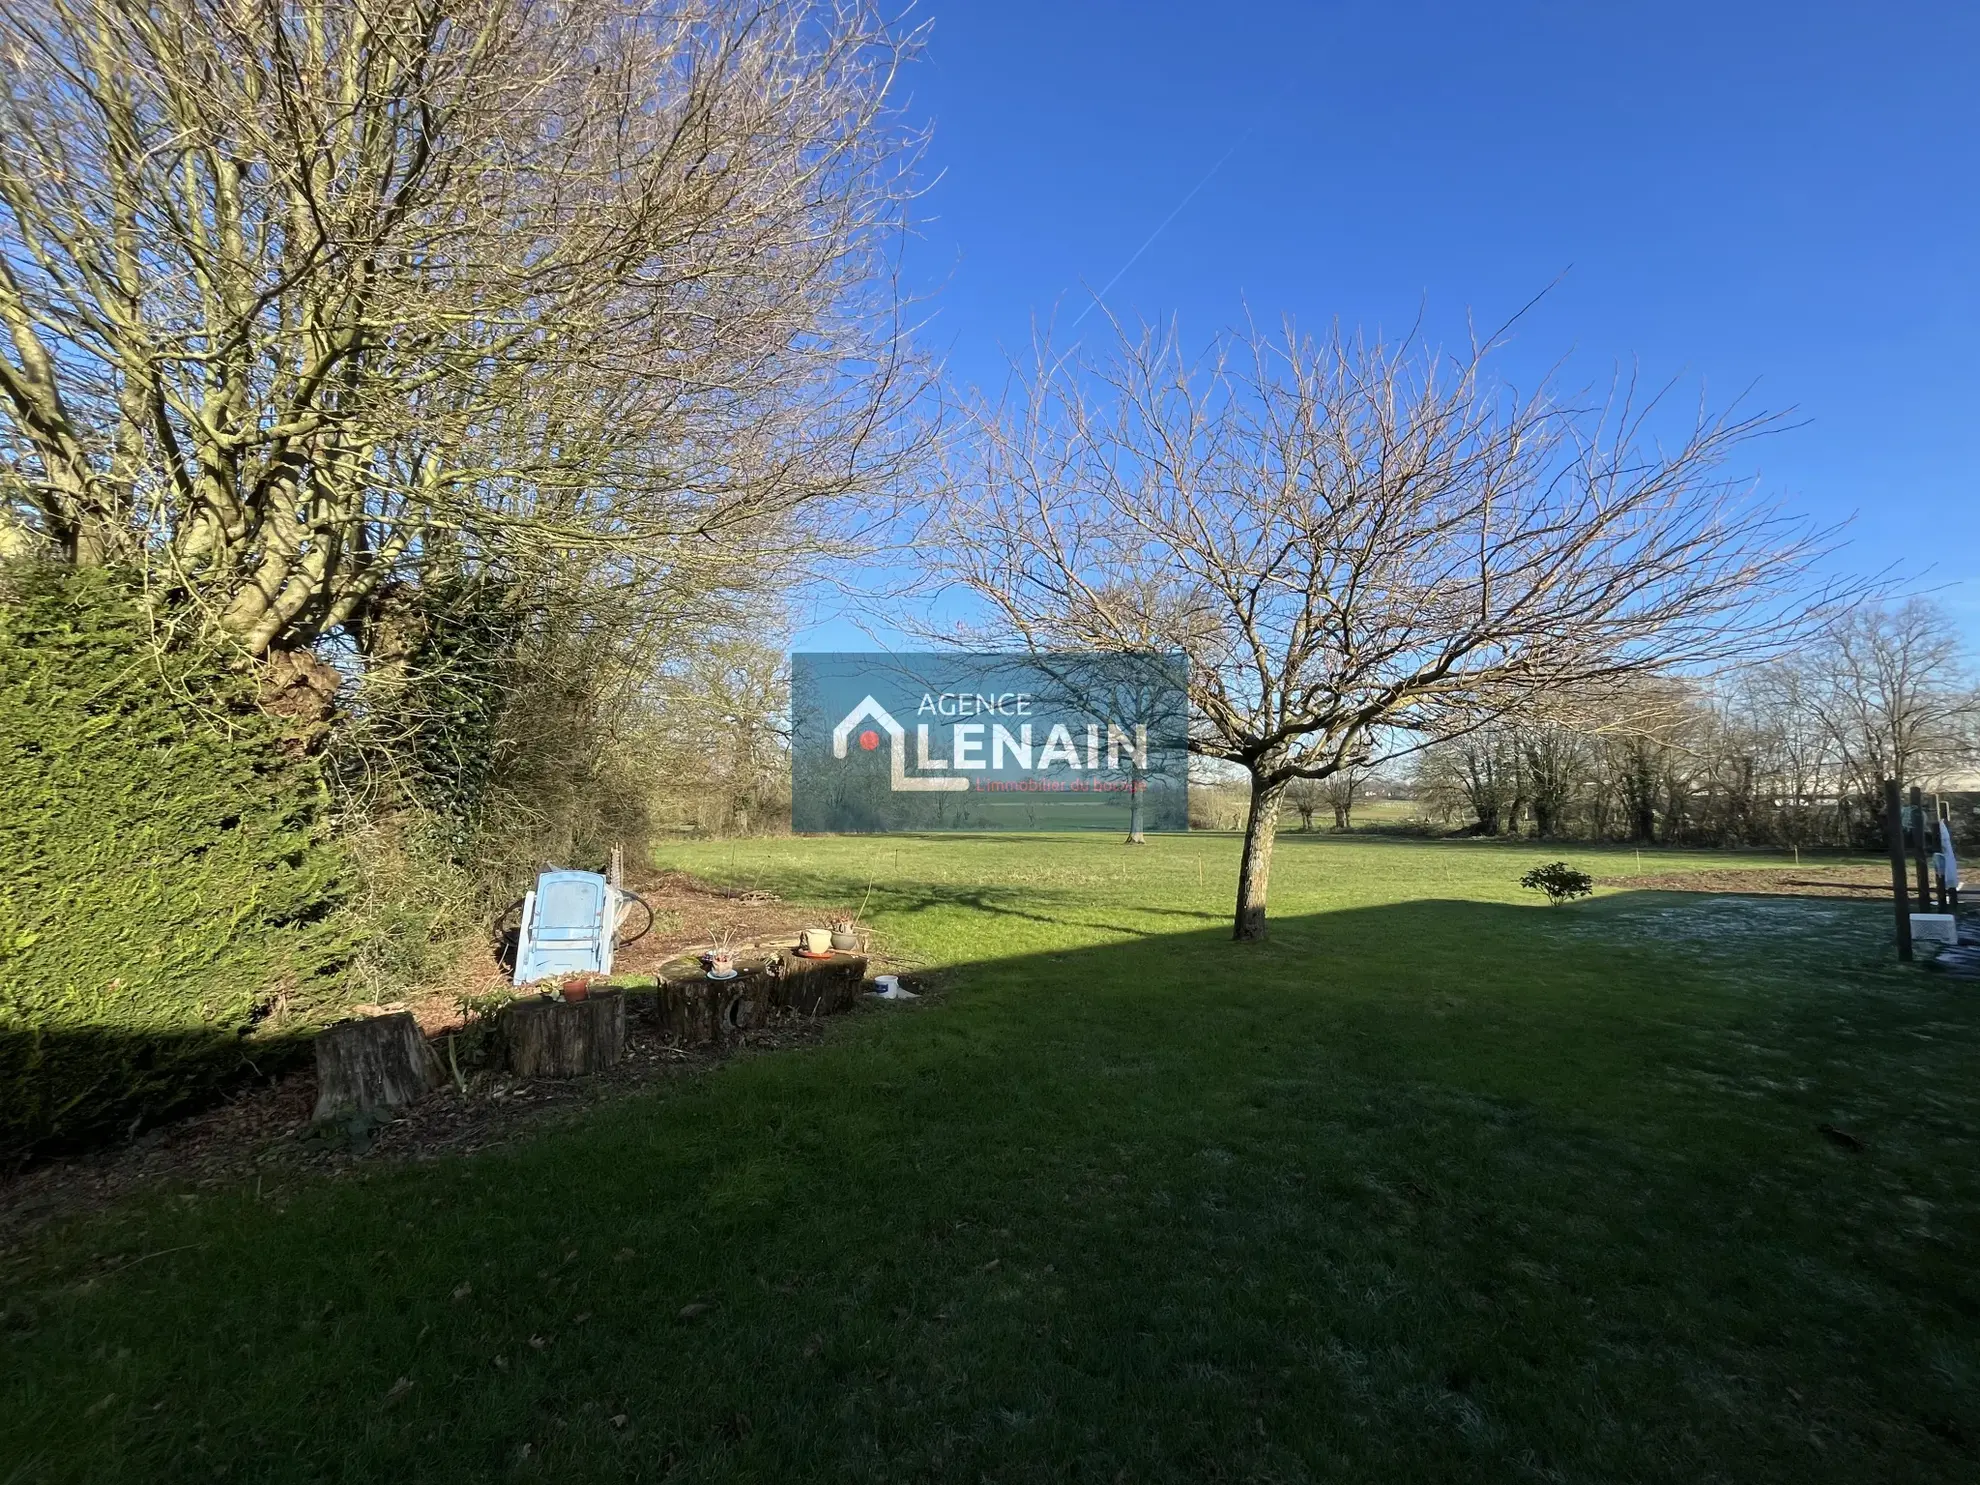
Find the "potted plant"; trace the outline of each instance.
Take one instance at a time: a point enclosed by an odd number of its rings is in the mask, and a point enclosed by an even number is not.
[[[855,952],[860,946],[855,920],[849,916],[843,916],[832,920],[829,943],[832,949],[839,952]]]
[[[716,936],[706,956],[707,978],[714,980],[726,980],[735,978],[737,973],[733,943],[728,935],[724,933]]]
[[[563,1000],[567,1003],[578,1003],[587,1000],[591,986],[590,978],[581,974],[567,978],[563,981],[560,988]]]

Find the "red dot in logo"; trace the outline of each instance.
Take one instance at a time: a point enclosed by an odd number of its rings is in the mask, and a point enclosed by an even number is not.
[[[880,739],[878,733],[871,729],[866,729],[859,734],[858,741],[861,748],[867,751],[874,751],[879,745]]]

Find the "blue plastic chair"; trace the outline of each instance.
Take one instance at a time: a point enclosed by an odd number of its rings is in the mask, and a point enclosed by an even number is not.
[[[585,973],[610,974],[618,912],[617,895],[603,875],[582,871],[556,870],[543,872],[525,899],[517,950],[514,983],[519,986],[549,977]]]

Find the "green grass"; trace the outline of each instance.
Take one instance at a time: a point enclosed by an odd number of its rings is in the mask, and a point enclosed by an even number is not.
[[[1297,834],[1281,837],[1269,945],[1226,942],[1235,840],[971,837],[712,844],[669,850],[664,863],[830,905],[858,904],[904,956],[942,972],[938,997],[848,1017],[818,1047],[746,1059],[498,1153],[287,1189],[161,1197],[42,1236],[10,1262],[0,1382],[0,1482],[54,1480],[1366,1480],[1971,1481],[1980,1470],[1980,992],[1886,963],[1887,912],[1854,904],[1621,893],[1554,911],[1514,885],[1527,866],[1558,855],[1603,875],[1634,870],[1631,854]],[[1644,852],[1643,870],[1727,865],[1729,857]],[[1861,1154],[1822,1139],[1823,1122],[1858,1133]]]

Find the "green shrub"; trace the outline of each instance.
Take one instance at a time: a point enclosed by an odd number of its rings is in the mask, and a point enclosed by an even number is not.
[[[0,1151],[10,1156],[87,1139],[155,1117],[209,1092],[265,1052],[255,1023],[294,1024],[331,993],[348,948],[341,914],[342,856],[326,838],[324,790],[314,765],[284,756],[277,727],[256,708],[250,685],[209,652],[157,643],[144,608],[112,574],[32,567],[9,569],[0,602]]]
[[[1557,906],[1576,898],[1591,895],[1593,888],[1592,878],[1588,874],[1562,862],[1553,862],[1532,869],[1519,880],[1523,888],[1545,892],[1551,905]]]

